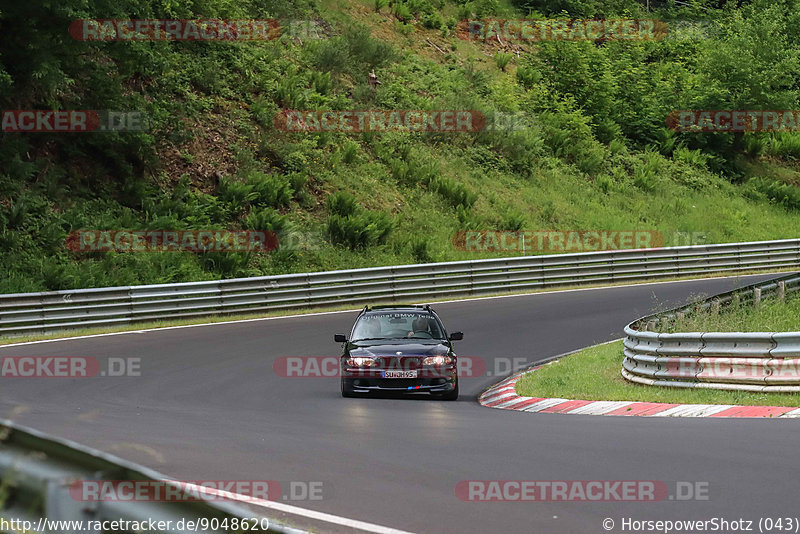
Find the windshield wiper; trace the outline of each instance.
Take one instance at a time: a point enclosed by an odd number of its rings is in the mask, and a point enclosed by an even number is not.
[[[393,338],[377,337],[375,338],[363,338],[352,340],[350,341],[355,342],[361,341],[376,340],[388,340]]]

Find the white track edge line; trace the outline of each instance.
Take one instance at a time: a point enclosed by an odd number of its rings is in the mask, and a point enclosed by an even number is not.
[[[325,522],[377,534],[414,534],[410,532],[361,521],[281,503],[230,492],[221,492],[215,489],[190,483],[166,479],[164,481],[192,491],[210,494],[224,493],[226,500],[234,500],[238,502],[260,506],[266,508]]]

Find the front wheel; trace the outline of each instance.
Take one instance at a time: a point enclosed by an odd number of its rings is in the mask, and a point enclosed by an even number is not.
[[[352,388],[347,385],[344,378],[342,378],[341,381],[341,393],[342,397],[349,398],[355,397],[357,396],[354,392]]]
[[[458,380],[456,379],[453,390],[449,392],[443,393],[433,393],[434,396],[440,400],[453,401],[457,400],[459,393]]]

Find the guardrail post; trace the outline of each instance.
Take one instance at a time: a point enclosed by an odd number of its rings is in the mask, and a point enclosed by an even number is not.
[[[135,286],[129,286],[127,291],[128,301],[128,322],[133,322],[135,315],[136,301],[134,297],[135,291]]]
[[[785,300],[785,281],[779,281],[777,284],[777,295],[779,300]]]
[[[760,305],[761,299],[761,288],[754,288],[753,291],[753,299],[754,307],[758,307]]]
[[[467,266],[469,275],[469,285],[466,293],[470,295],[474,294],[475,290],[474,267],[474,265],[471,261]]]
[[[614,253],[609,256],[610,263],[608,264],[610,279],[613,284],[614,278],[614,274],[615,260]]]
[[[654,320],[650,320],[652,321],[648,321],[646,325],[646,330],[649,331],[654,331],[656,326],[656,321]]]

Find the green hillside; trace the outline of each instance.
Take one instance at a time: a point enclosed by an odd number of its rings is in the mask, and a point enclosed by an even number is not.
[[[453,236],[468,230],[636,230],[661,232],[667,245],[694,242],[724,242],[796,237],[800,215],[800,132],[680,133],[666,127],[672,110],[798,110],[800,59],[800,2],[793,0],[741,2],[694,1],[692,8],[654,1],[651,12],[634,0],[392,0],[201,0],[178,2],[167,0],[34,0],[4,4],[0,13],[0,107],[4,110],[135,110],[148,118],[145,132],[1,133],[0,140],[0,293],[184,281],[510,255],[504,251],[472,252],[457,249]],[[275,127],[280,110],[474,110],[491,119],[498,113],[517,118],[517,128],[466,132],[287,132]],[[68,249],[67,236],[76,230],[198,230],[221,229],[275,230],[282,246],[271,252],[82,252]],[[284,29],[280,38],[266,41],[80,41],[68,34],[71,21],[89,19],[278,19]],[[660,40],[534,41],[463,39],[461,19],[658,18],[673,30]],[[373,88],[368,74],[374,70],[380,84]]]

